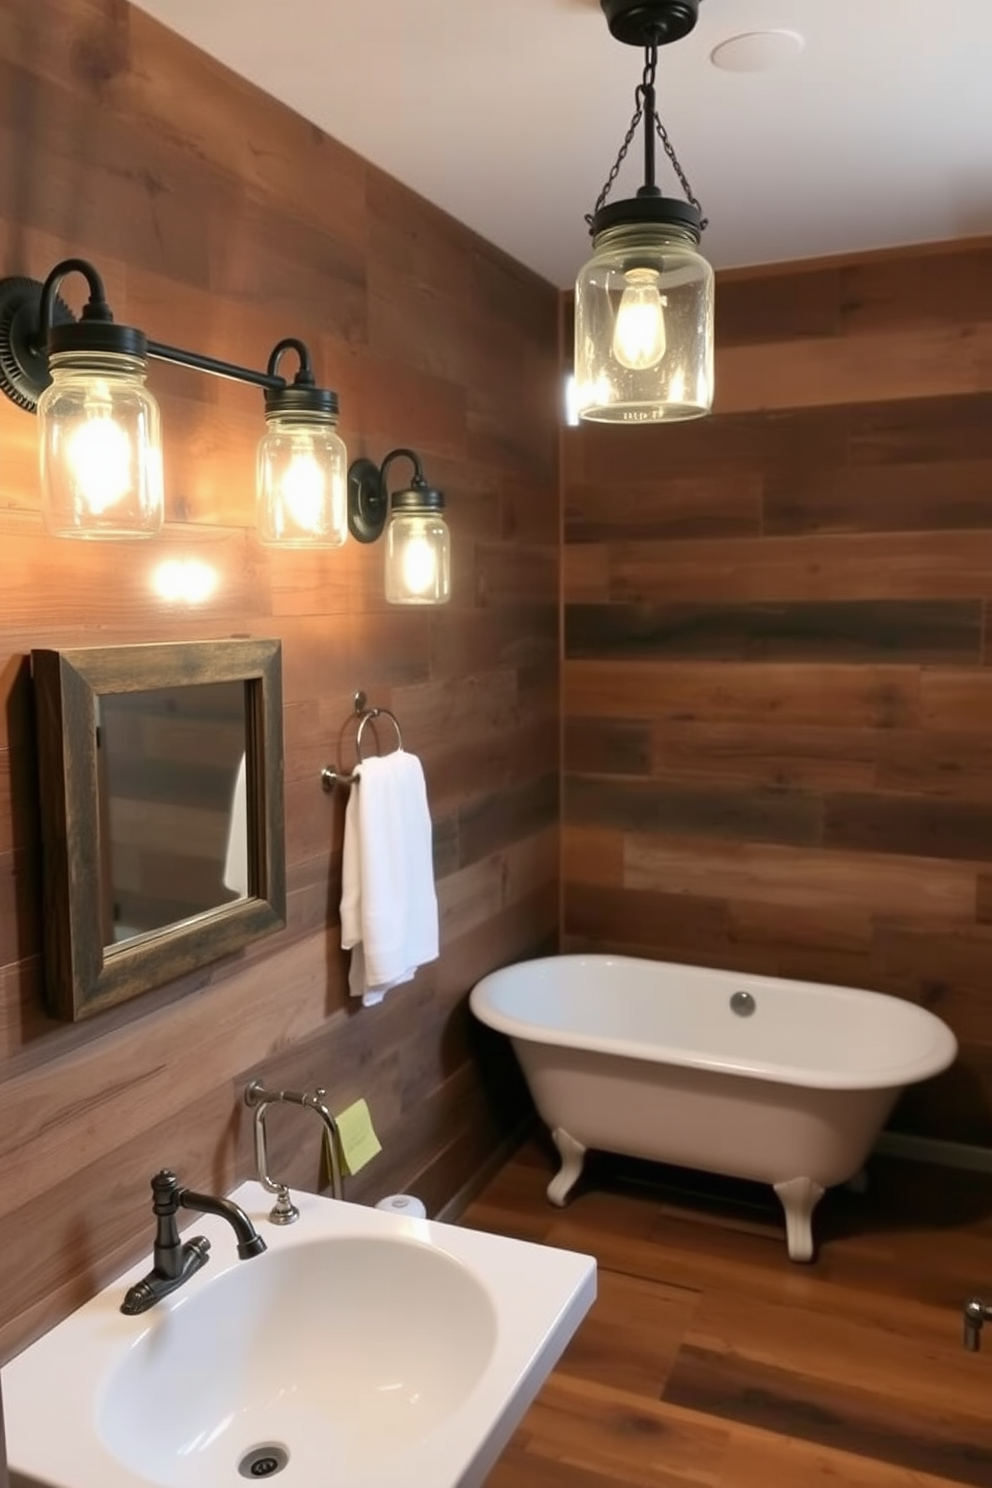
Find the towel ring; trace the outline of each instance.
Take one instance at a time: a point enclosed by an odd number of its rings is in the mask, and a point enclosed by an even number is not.
[[[362,691],[357,691],[353,698],[354,713],[360,720],[356,736],[356,751],[359,764],[363,762],[362,745],[363,735],[368,724],[381,717],[389,719],[395,729],[397,752],[404,749],[402,733],[398,719],[390,709],[378,706],[369,708],[367,704],[367,695]],[[323,789],[329,793],[337,784],[352,784],[357,777],[356,772],[345,773],[332,766],[325,766],[321,772],[321,781]]]

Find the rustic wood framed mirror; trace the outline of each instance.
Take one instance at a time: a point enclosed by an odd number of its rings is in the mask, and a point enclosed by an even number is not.
[[[233,639],[31,652],[37,718],[43,857],[43,929],[46,999],[52,1015],[77,1021],[215,961],[286,923],[281,656],[278,640]]]

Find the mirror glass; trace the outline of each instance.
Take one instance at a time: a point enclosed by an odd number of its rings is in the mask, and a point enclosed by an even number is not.
[[[281,653],[277,640],[221,641],[32,652],[37,715],[43,850],[46,999],[53,1014],[77,1020],[220,958],[285,923]]]
[[[97,697],[97,727],[101,897],[104,945],[111,945],[213,909],[248,894],[247,827],[245,782],[246,732],[244,685],[239,682],[220,682]]]

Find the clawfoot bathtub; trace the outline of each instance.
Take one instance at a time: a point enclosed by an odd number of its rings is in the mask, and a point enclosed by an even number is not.
[[[773,1184],[785,1213],[789,1257],[796,1262],[813,1259],[812,1213],[826,1188],[857,1176],[903,1087],[943,1071],[957,1055],[956,1038],[943,1022],[928,1011],[898,998],[862,990],[734,973],[624,956],[566,955],[520,963],[489,974],[474,987],[470,1002],[476,1018],[511,1038],[538,1111],[552,1133],[562,1164],[547,1190],[550,1201],[563,1205],[581,1172],[587,1149],[594,1148]]]

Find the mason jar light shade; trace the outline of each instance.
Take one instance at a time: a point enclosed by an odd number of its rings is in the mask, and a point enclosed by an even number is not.
[[[440,492],[427,489],[397,492],[392,495],[390,517],[386,528],[385,597],[391,605],[441,605],[450,599],[450,534],[443,516],[443,497]]]
[[[593,256],[577,275],[575,298],[575,396],[579,418],[592,421],[626,423],[694,418],[710,412],[713,396],[713,321],[714,275],[710,265],[697,249],[698,236],[675,225],[619,223],[595,234]]]
[[[43,520],[49,533],[57,536],[107,539],[155,536],[162,527],[164,506],[160,417],[157,402],[145,385],[146,363],[142,356],[104,351],[59,351],[49,358],[50,383],[38,399]]]
[[[343,545],[347,537],[347,454],[345,444],[335,431],[336,418],[326,413],[296,409],[266,412],[267,429],[259,444],[257,465],[258,533],[262,543],[287,547],[336,548]]]

